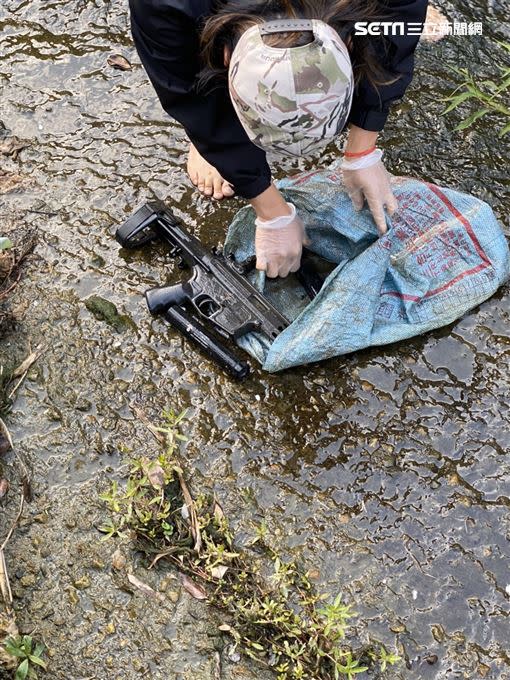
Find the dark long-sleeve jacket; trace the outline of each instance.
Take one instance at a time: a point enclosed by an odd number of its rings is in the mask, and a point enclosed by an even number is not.
[[[139,56],[166,112],[183,125],[189,137],[203,157],[233,184],[238,194],[248,199],[257,196],[270,186],[271,175],[264,151],[257,147],[249,140],[234,111],[226,85],[203,92],[196,88],[197,75],[201,69],[199,57],[199,32],[202,21],[212,14],[215,0],[130,0],[132,34]],[[414,52],[419,36],[396,36],[386,38],[386,47],[381,41],[381,63],[390,72],[401,76],[395,83],[380,87],[378,92],[367,82],[361,80],[356,90],[349,121],[365,130],[378,131],[383,129],[391,103],[402,97],[412,78],[414,62]],[[383,4],[391,14],[391,20],[407,22],[424,22],[428,0],[387,0]]]

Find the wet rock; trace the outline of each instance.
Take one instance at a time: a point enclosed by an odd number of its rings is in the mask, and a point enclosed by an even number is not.
[[[240,662],[241,660],[241,655],[237,648],[237,644],[232,644],[227,647],[226,653],[227,657],[232,663],[236,664]]]
[[[50,421],[57,422],[62,421],[62,413],[57,409],[53,407],[51,407],[46,410],[45,415]]]
[[[9,489],[9,484],[8,480],[4,479],[0,479],[0,499],[1,499],[6,496],[7,493]]]
[[[49,516],[47,512],[45,511],[44,511],[35,515],[34,514],[33,520],[38,523],[42,524],[46,524],[49,520]]]
[[[50,556],[52,552],[51,547],[49,546],[44,546],[40,548],[40,554],[42,558],[46,558]]]
[[[85,647],[82,652],[83,657],[92,659],[96,657],[97,656],[98,650],[96,646],[94,645],[90,645],[86,647]]]
[[[132,662],[133,667],[135,671],[140,672],[144,670],[144,665],[143,661],[139,658],[135,657]]]
[[[390,626],[390,630],[394,632],[395,633],[401,633],[406,631],[406,626],[400,623],[398,623]]]
[[[123,332],[133,327],[134,325],[131,319],[126,315],[121,315],[118,310],[115,304],[103,298],[94,295],[85,300],[85,306],[94,316],[98,321],[103,321],[119,332]]]
[[[167,591],[170,586],[175,582],[175,579],[172,574],[170,574],[166,576],[160,581],[158,588],[159,591],[163,593]]]
[[[126,71],[132,70],[132,66],[130,62],[122,55],[118,54],[112,54],[107,59],[107,64],[115,69],[119,70]]]
[[[68,591],[68,598],[69,602],[73,605],[77,605],[80,601],[79,595],[78,594],[75,588],[69,588]],[[54,622],[58,625],[62,625],[57,623],[57,621]]]
[[[83,590],[89,588],[91,584],[91,581],[89,575],[85,575],[80,578],[73,581],[73,585],[79,590]]]
[[[104,258],[97,254],[94,254],[91,259],[90,262],[91,265],[98,268],[102,268],[104,267],[106,263]]]
[[[20,583],[24,588],[28,588],[36,584],[36,576],[33,574],[27,574],[20,579]]]
[[[92,402],[89,400],[83,397],[78,397],[77,402],[76,400],[75,406],[76,410],[78,410],[84,412],[90,410],[92,406]]]
[[[438,656],[435,654],[431,654],[425,657],[424,656],[424,661],[429,665],[435,665],[438,661]]]
[[[119,571],[125,568],[127,562],[126,558],[122,553],[120,549],[117,549],[112,556],[112,568]]]

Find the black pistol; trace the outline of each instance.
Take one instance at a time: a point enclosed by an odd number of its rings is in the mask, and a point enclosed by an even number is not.
[[[264,335],[272,342],[290,323],[246,278],[246,269],[234,260],[216,252],[207,250],[200,241],[189,233],[163,203],[153,202],[141,206],[116,232],[116,238],[121,246],[130,249],[139,248],[154,240],[161,239],[169,243],[171,257],[181,257],[183,262],[193,270],[189,280],[176,285],[151,289],[145,293],[149,311],[154,315],[161,315],[182,334],[197,344],[215,361],[234,377],[241,380],[249,375],[249,364],[239,359],[223,341],[233,341],[250,332],[257,332]]]

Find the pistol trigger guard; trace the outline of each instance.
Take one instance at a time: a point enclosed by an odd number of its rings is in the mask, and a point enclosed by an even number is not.
[[[216,301],[206,292],[202,292],[195,296],[192,301],[194,306],[198,313],[203,317],[210,320],[222,309],[221,304]]]

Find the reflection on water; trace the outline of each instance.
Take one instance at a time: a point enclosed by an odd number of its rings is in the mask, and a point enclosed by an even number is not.
[[[22,449],[45,461],[47,481],[55,486],[79,484],[107,466],[120,464],[118,441],[143,442],[145,435],[128,406],[136,399],[155,417],[165,404],[189,409],[187,460],[233,508],[244,498],[246,511],[234,518],[242,526],[263,516],[284,549],[300,551],[332,589],[343,588],[360,613],[360,632],[404,645],[409,669],[394,672],[401,678],[509,678],[509,475],[510,421],[508,416],[510,335],[507,289],[451,327],[414,340],[272,377],[258,372],[244,385],[233,384],[146,311],[142,291],[165,280],[173,268],[163,247],[120,257],[112,236],[116,224],[141,203],[158,195],[208,244],[219,242],[239,203],[212,204],[193,192],[184,172],[186,140],[182,130],[163,115],[131,45],[124,2],[8,0],[0,10],[2,45],[0,120],[15,134],[32,141],[18,161],[6,160],[6,168],[26,174],[28,189],[3,196],[2,214],[31,220],[40,231],[39,261],[26,282],[17,312],[25,315],[21,332],[47,345],[44,361],[17,401],[11,424]],[[491,122],[473,132],[451,135],[456,113],[442,119],[440,97],[454,89],[450,65],[468,66],[480,74],[494,73],[497,50],[492,39],[458,37],[420,48],[420,64],[410,96],[395,112],[383,137],[389,166],[396,174],[409,174],[471,192],[490,202],[503,221],[509,197],[507,145],[495,141]],[[472,21],[484,16],[486,33],[503,38],[509,6],[481,1],[441,5],[451,17]],[[138,328],[118,334],[92,317],[82,302],[92,294],[106,298],[131,317]],[[106,65],[108,54],[121,52],[135,65],[132,71],[120,72]],[[331,146],[322,160],[327,164],[338,152]],[[297,169],[295,161],[278,170],[282,173]],[[437,653],[437,664],[423,661]]]

